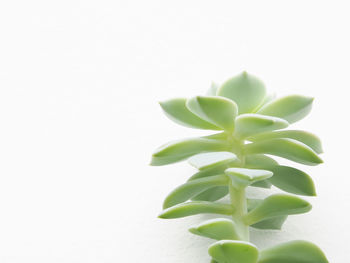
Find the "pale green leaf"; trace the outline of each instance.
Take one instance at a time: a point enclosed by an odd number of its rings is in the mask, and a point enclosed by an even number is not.
[[[223,218],[218,218],[220,219],[213,219],[200,223],[200,224],[189,229],[190,232],[194,234],[206,237],[217,240],[233,240],[240,239],[240,238],[236,230],[236,226],[232,220]]]
[[[300,130],[284,130],[282,131],[275,131],[263,133],[247,138],[247,140],[252,141],[259,141],[278,138],[288,138],[293,139],[299,141],[313,149],[317,154],[319,154],[323,152],[322,145],[320,139],[315,135],[309,132],[304,131]]]
[[[208,251],[210,256],[220,263],[257,263],[258,257],[259,252],[256,246],[251,243],[243,241],[225,240],[218,241],[210,246]]]
[[[216,201],[224,197],[228,194],[229,190],[228,191],[228,186],[217,186],[208,189],[191,198],[191,200],[196,201]]]
[[[188,127],[201,129],[214,130],[220,130],[222,129],[211,123],[204,120],[200,118],[194,114],[186,107],[186,103],[187,99],[183,98],[177,98],[161,102],[160,101],[160,105],[164,111],[167,117],[177,123]]]
[[[265,85],[257,78],[244,72],[243,73],[228,80],[220,87],[217,93],[218,96],[222,96],[230,99],[234,101],[238,105],[239,114],[246,113],[250,113],[254,111],[264,101],[266,94]]]
[[[235,128],[234,135],[239,138],[246,138],[246,137],[265,132],[270,131],[281,129],[288,127],[288,122],[283,119],[275,117],[261,115],[259,114],[242,114],[237,117],[235,123]]]
[[[273,177],[269,178],[269,182],[270,182],[275,186],[287,192],[300,195],[315,196],[316,194],[314,183],[312,179],[309,175],[302,171],[292,167],[284,166],[275,166],[268,169],[273,172]]]
[[[169,194],[166,198],[163,204],[164,209],[186,201],[205,190],[214,186],[220,186],[228,184],[228,180],[227,176],[223,174],[224,175],[219,175],[202,178],[186,182],[186,183],[178,187]]]
[[[298,241],[292,241],[281,244],[261,251],[260,254],[258,263],[327,263],[329,262],[324,254],[319,247],[308,241],[296,240]]]
[[[211,152],[209,153],[203,153],[195,155],[188,159],[188,161],[191,165],[200,170],[202,170],[210,168],[215,166],[220,165],[226,164],[231,162],[237,160],[237,156],[234,153],[230,152]]]
[[[271,167],[272,166],[278,165],[278,162],[273,159],[272,158],[262,154],[253,154],[245,157],[245,166],[246,168],[267,169]]]
[[[251,225],[251,227],[258,229],[281,230],[283,224],[286,220],[288,216],[284,215],[285,216],[278,216],[270,218],[263,220]],[[248,211],[248,212],[252,210],[264,201],[260,199],[247,199]]]
[[[225,171],[228,167],[228,165],[226,164],[222,165],[220,165],[207,169],[200,171],[192,175],[188,180],[189,181],[193,180],[210,176],[222,174],[224,173],[224,169]]]
[[[283,97],[270,102],[262,107],[257,113],[265,115],[273,116],[285,119],[290,123],[293,123],[305,117],[311,110],[312,106],[313,98],[299,95],[291,95],[289,96]]]
[[[323,162],[321,158],[309,147],[295,140],[289,139],[285,139],[279,138],[281,139],[272,139],[259,142],[255,142],[251,143],[245,145],[245,154],[259,154],[261,153],[275,155],[281,157],[300,163],[307,165],[315,165],[319,164]]]
[[[191,99],[187,100],[186,107],[192,112],[200,118],[209,122],[225,130],[229,130],[229,131],[233,130],[234,126],[234,120],[237,114],[237,105],[230,100],[225,98],[214,96],[198,96]]]
[[[281,230],[282,227],[288,216],[276,216],[278,217],[274,217],[267,219],[263,220],[251,225],[251,227],[258,229],[271,230]]]
[[[210,87],[206,94],[208,96],[216,96],[217,92],[218,89],[220,85],[214,82],[212,82]]]
[[[251,225],[263,220],[279,216],[283,216],[287,215],[298,214],[307,212],[311,210],[311,204],[304,200],[295,196],[288,195],[282,194],[277,194],[266,197],[263,201],[247,214],[245,215],[244,219],[247,224]]]
[[[171,142],[162,146],[155,151],[152,157],[151,165],[157,166],[164,165],[177,162],[188,158],[196,154],[204,152],[219,151],[223,151],[227,150],[228,146],[227,147],[227,142],[219,140],[208,139],[204,138],[194,138],[190,139],[185,139]]]
[[[166,209],[159,215],[159,218],[168,219],[185,217],[199,214],[204,213],[208,213],[228,215],[232,214],[233,210],[232,206],[230,205],[225,204],[208,202],[202,201],[194,201],[192,202],[182,203]]]
[[[264,180],[271,177],[274,174],[270,171],[266,170],[255,169],[239,168],[229,168],[225,170],[225,174],[229,176],[232,182],[232,185],[236,187],[245,187],[254,183],[258,181]]]

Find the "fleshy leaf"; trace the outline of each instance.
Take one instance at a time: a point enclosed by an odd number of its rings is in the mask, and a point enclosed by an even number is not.
[[[329,263],[326,257],[319,247],[310,242],[299,240],[294,241],[290,241],[261,251],[258,262],[261,263],[319,263]]]
[[[280,230],[281,229],[288,216],[283,215],[285,216],[280,216],[274,217],[260,221],[256,223],[251,225],[251,227],[258,229]],[[248,199],[247,201],[248,207],[248,211],[250,211],[256,207],[264,201],[260,199]]]
[[[305,213],[311,210],[311,204],[304,200],[295,196],[288,195],[282,194],[277,194],[266,197],[263,201],[247,214],[246,214],[244,218],[246,223],[250,225],[254,224],[260,221],[270,218],[281,216],[296,214]]]
[[[220,165],[229,163],[233,161],[237,160],[237,156],[234,153],[230,152],[212,152],[208,153],[203,153],[192,156],[188,161],[191,165],[200,170],[202,170],[213,167],[217,165]]]
[[[233,221],[229,219],[221,218],[217,219],[214,219],[208,220],[196,226],[189,229],[190,232],[194,234],[206,237],[217,240],[233,240],[240,239],[239,235],[237,234],[236,227]]]
[[[287,192],[300,195],[312,196],[316,196],[315,187],[312,178],[307,174],[302,171],[292,167],[286,166],[275,166],[270,168],[273,173],[273,177],[269,178],[269,182],[270,182],[275,186]]]
[[[278,139],[274,139],[250,143],[245,145],[245,154],[258,154],[262,153],[266,154],[270,154],[285,158],[302,164],[309,165],[315,165],[319,164],[323,162],[321,158],[309,147],[297,141],[290,139],[284,139],[280,138]]]
[[[262,154],[254,154],[246,156],[245,161],[245,167],[250,168],[257,168],[255,169],[261,168],[266,169],[271,167],[272,166],[278,165],[277,161],[276,161],[270,157],[267,156]]]
[[[256,246],[248,242],[243,241],[223,240],[217,242],[210,246],[208,251],[210,256],[220,263],[257,263],[258,257],[259,252]]]
[[[274,174],[270,171],[257,169],[237,168],[229,168],[225,170],[225,174],[229,176],[232,182],[233,186],[240,187],[245,187],[254,183],[258,181],[264,180],[271,177]]]
[[[226,196],[229,192],[228,187],[226,186],[217,186],[208,189],[191,198],[191,200],[196,201],[216,201]]]
[[[184,202],[188,200],[192,197],[211,187],[216,186],[227,185],[228,179],[226,175],[222,174],[222,175],[211,176],[190,181],[187,182],[178,187],[169,194],[166,198],[163,204],[164,209],[178,204]]]
[[[315,135],[309,132],[304,131],[300,130],[284,130],[282,131],[276,131],[263,133],[247,138],[247,140],[252,141],[259,141],[278,138],[288,138],[293,139],[299,141],[313,149],[317,154],[319,154],[323,152],[322,145],[320,139]]]
[[[232,206],[230,205],[225,204],[208,202],[202,201],[194,201],[192,202],[182,203],[166,209],[159,215],[159,218],[168,219],[185,217],[199,214],[204,213],[208,213],[228,215],[232,214],[233,210]]]
[[[283,119],[275,117],[261,115],[259,114],[242,114],[237,117],[235,123],[235,128],[234,135],[240,138],[243,138],[264,132],[276,130],[281,129],[288,127],[288,122]]]
[[[213,167],[200,171],[199,171],[191,176],[188,180],[189,181],[193,180],[210,176],[222,174],[224,173],[224,169],[225,171],[228,167],[225,163],[224,165],[220,165]]]
[[[236,102],[240,114],[253,112],[264,100],[266,95],[265,87],[262,81],[255,77],[244,72],[243,73],[226,81],[219,89],[217,93],[218,96],[222,96],[230,99]]]
[[[161,102],[160,101],[160,105],[164,111],[168,118],[181,125],[193,128],[201,129],[214,130],[220,130],[222,129],[211,123],[204,120],[200,118],[194,114],[186,107],[186,103],[187,99],[183,98],[177,98]]]
[[[278,217],[274,217],[264,220],[263,220],[251,225],[251,227],[258,229],[271,230],[281,230],[282,227],[288,216],[276,216]]]
[[[152,157],[151,165],[156,166],[164,165],[174,163],[188,158],[196,154],[204,152],[217,151],[223,151],[227,150],[227,142],[223,141],[203,138],[193,138],[191,139],[185,139],[171,142],[162,146],[156,150]]]
[[[208,96],[216,96],[217,92],[218,89],[220,85],[214,82],[212,82],[210,87],[206,94]]]
[[[265,115],[273,116],[285,119],[290,123],[293,123],[305,117],[311,110],[312,106],[313,98],[299,95],[291,95],[289,96],[283,97],[275,100],[263,106],[257,113]]]
[[[234,120],[237,114],[237,105],[230,100],[225,98],[214,96],[197,96],[187,101],[186,105],[189,110],[200,118],[217,126],[225,130],[229,130],[229,131],[233,130],[234,126]]]

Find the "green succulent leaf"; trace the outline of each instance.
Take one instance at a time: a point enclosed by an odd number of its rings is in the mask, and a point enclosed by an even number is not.
[[[165,209],[178,204],[186,201],[205,190],[214,186],[220,186],[228,184],[228,179],[226,175],[222,174],[223,175],[219,175],[202,178],[186,182],[186,183],[178,187],[169,194],[166,198],[163,204],[163,208]]]
[[[256,168],[256,169],[260,168],[267,169],[271,167],[271,166],[275,166],[278,165],[278,162],[273,159],[272,158],[262,154],[254,154],[246,156],[245,161],[245,167],[248,168]]]
[[[239,114],[254,112],[253,111],[264,101],[266,94],[265,86],[262,81],[255,77],[245,72],[226,81],[218,90],[217,95],[228,98],[237,103]]]
[[[210,87],[206,94],[208,96],[216,96],[217,92],[218,89],[220,85],[214,82],[212,82]]]
[[[264,115],[274,116],[277,117],[282,118],[286,120],[290,123],[293,123],[305,117],[311,110],[312,106],[313,98],[297,95],[292,95],[277,99],[263,106],[257,113]]]
[[[191,200],[196,201],[216,201],[226,196],[229,192],[228,187],[226,186],[217,186],[209,189],[205,190],[197,195],[191,198]]]
[[[276,194],[270,196],[266,198],[258,205],[247,214],[245,216],[245,221],[249,226],[263,220],[274,217],[281,216],[296,214],[305,213],[311,210],[311,204],[304,200],[295,196],[288,195],[282,194]]]
[[[199,214],[203,213],[207,213],[218,214],[228,215],[232,214],[233,210],[232,206],[230,205],[225,204],[208,202],[202,201],[194,201],[192,202],[182,203],[166,209],[159,215],[159,218],[168,219],[185,217]]]
[[[210,256],[215,260],[220,263],[257,263],[259,252],[256,246],[248,242],[243,241],[223,240],[217,242],[210,246],[208,251]]]
[[[204,120],[200,118],[194,114],[186,107],[186,103],[187,99],[183,98],[177,98],[169,100],[159,103],[168,118],[181,125],[188,127],[200,129],[215,130],[220,130],[222,129],[211,123]]]
[[[310,242],[299,240],[294,241],[290,241],[261,251],[258,262],[261,263],[319,263],[329,263],[326,257],[319,247]]]
[[[281,138],[288,138],[293,139],[299,141],[308,146],[312,149],[318,154],[322,153],[323,151],[321,142],[319,138],[315,135],[309,132],[304,131],[300,130],[284,130],[282,131],[275,131],[263,133],[247,138],[250,141],[255,141],[253,142],[272,139]]]
[[[195,155],[188,159],[188,161],[191,165],[200,170],[202,170],[210,168],[215,166],[220,165],[226,164],[231,162],[237,160],[237,156],[234,153],[230,152],[211,152],[209,153],[203,153]]]
[[[243,138],[264,132],[276,130],[281,129],[288,127],[288,122],[283,119],[275,117],[261,115],[259,114],[242,114],[237,117],[235,123],[235,129],[234,134],[239,138]]]
[[[233,130],[234,126],[234,120],[237,114],[238,109],[236,104],[232,101],[228,99],[220,97],[214,96],[197,96],[187,101],[186,105],[189,110],[200,118],[217,126],[225,130],[229,130],[229,131]]]
[[[217,151],[223,151],[227,150],[228,146],[227,147],[227,142],[223,141],[204,138],[193,138],[191,139],[185,139],[171,142],[162,146],[156,150],[153,154],[152,158],[151,165],[156,166],[164,165],[173,163],[181,161],[190,157],[196,154],[204,152]]]
[[[251,225],[251,227],[258,229],[273,230],[280,230],[282,227],[288,216],[284,215],[285,216],[278,216],[270,218],[260,221],[257,223]],[[260,199],[248,199],[248,211],[250,211],[256,207],[264,201]]]
[[[278,217],[273,217],[259,222],[251,225],[251,227],[258,229],[271,230],[281,230],[282,227],[288,216],[276,216]]]
[[[233,186],[238,187],[238,188],[245,187],[254,183],[258,181],[264,180],[271,177],[274,174],[270,171],[266,170],[255,169],[239,168],[229,168],[225,170],[225,174],[229,176],[231,180]]]
[[[215,166],[204,170],[199,171],[191,176],[188,180],[189,181],[193,180],[210,176],[217,175],[225,173],[224,172],[228,167],[228,165],[226,164],[222,165]]]
[[[315,196],[316,194],[314,183],[312,179],[309,175],[302,171],[292,167],[286,166],[276,166],[269,168],[273,173],[273,177],[269,178],[269,182],[275,186],[287,192],[300,195]]]
[[[196,226],[189,229],[190,232],[194,234],[206,237],[217,240],[233,240],[240,239],[240,238],[236,230],[236,226],[232,220],[223,218],[218,218],[220,219],[214,219],[208,220]]]
[[[319,164],[323,162],[321,158],[309,147],[297,141],[290,139],[285,139],[280,138],[276,139],[273,139],[262,141],[250,143],[245,145],[245,154],[259,154],[263,153],[265,154],[269,154],[281,157],[303,164],[308,165],[315,165]]]

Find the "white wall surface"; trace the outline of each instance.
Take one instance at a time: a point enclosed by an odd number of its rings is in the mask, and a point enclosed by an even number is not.
[[[220,82],[245,70],[260,77],[266,84],[268,89],[280,95],[295,93],[310,95],[316,98],[312,114],[295,126],[317,133],[323,140],[325,152],[322,166],[305,168],[313,177],[317,186],[318,197],[309,199],[315,208],[307,215],[291,216],[281,232],[267,231],[252,231],[252,241],[262,248],[281,242],[296,239],[306,239],[317,243],[326,253],[331,263],[349,263],[350,209],[349,139],[350,67],[349,1],[122,1],[118,0],[104,1],[78,0],[48,1],[0,1],[0,262],[5,263],[75,263],[148,262],[152,263],[209,262],[207,248],[211,241],[190,234],[186,231],[192,224],[201,220],[203,216],[174,220],[157,219],[163,199],[169,191],[186,180],[195,171],[185,163],[162,167],[149,167],[150,155],[156,147],[172,139],[194,136],[204,133],[175,125],[163,115],[157,101],[179,96],[191,96],[204,93],[212,80]]]

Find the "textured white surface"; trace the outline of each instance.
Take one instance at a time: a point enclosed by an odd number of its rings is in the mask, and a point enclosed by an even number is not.
[[[177,96],[191,96],[204,93],[212,80],[220,82],[233,75],[245,70],[258,76],[265,82],[269,90],[281,95],[299,93],[316,97],[314,108],[310,116],[295,126],[315,132],[323,139],[325,165],[306,168],[317,184],[318,197],[311,200],[315,208],[309,214],[291,217],[281,232],[256,231],[252,232],[252,241],[261,247],[293,239],[305,239],[313,241],[323,248],[332,263],[347,263],[349,254],[348,244],[350,224],[349,130],[350,48],[348,1],[111,1],[72,0],[54,1],[0,1],[0,161],[0,262],[8,263],[81,262],[89,263],[128,262],[173,263],[184,262],[199,263],[208,262],[207,248],[211,241],[190,234],[186,231],[192,224],[201,220],[202,216],[177,220],[161,220],[156,218],[166,194],[189,177],[194,169],[185,163],[164,167],[151,167],[147,165],[154,148],[172,139],[200,135],[200,131],[180,127],[163,116],[157,101]],[[266,194],[260,191],[251,195]]]

